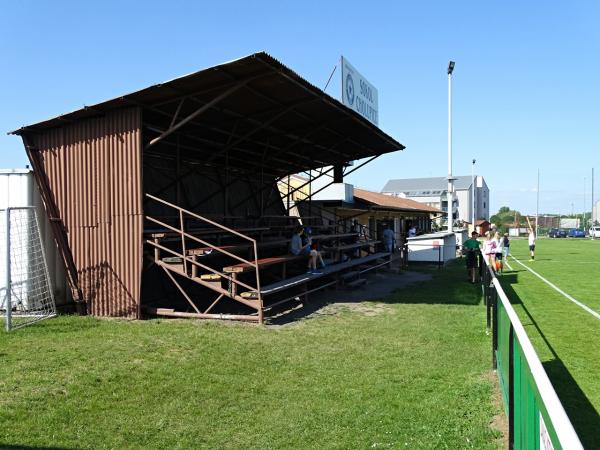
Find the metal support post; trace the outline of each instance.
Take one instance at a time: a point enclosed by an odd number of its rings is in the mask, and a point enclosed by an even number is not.
[[[492,355],[493,369],[496,370],[497,368],[497,361],[496,354],[498,346],[498,293],[494,289],[494,295],[492,303]]]
[[[453,232],[453,190],[452,163],[452,72],[455,64],[451,62],[448,69],[448,187],[447,198],[448,208],[447,212],[448,222],[448,232]]]
[[[509,418],[509,450],[514,450],[515,434],[515,377],[514,370],[515,372],[514,363],[514,329],[511,322],[509,332],[509,384],[508,406]]]
[[[486,310],[486,322],[488,331],[491,327],[491,318],[492,310],[491,312],[495,289],[493,285],[493,278],[490,277],[489,282],[488,289],[487,287]]]
[[[11,244],[10,237],[10,215],[11,209],[7,207],[6,212],[6,265],[5,282],[6,288],[5,299],[6,321],[5,326],[7,332],[11,330],[12,320],[12,309],[11,292],[12,288],[11,283],[11,264],[10,251],[11,253],[10,244]]]

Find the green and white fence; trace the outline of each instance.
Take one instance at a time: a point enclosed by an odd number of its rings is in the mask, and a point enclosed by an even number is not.
[[[482,281],[485,304],[487,308],[487,326],[493,330],[492,347],[493,366],[497,371],[505,409],[509,419],[509,448],[519,450],[541,450],[556,449],[573,450],[584,449],[562,405],[522,324],[494,273],[486,262],[482,272]]]

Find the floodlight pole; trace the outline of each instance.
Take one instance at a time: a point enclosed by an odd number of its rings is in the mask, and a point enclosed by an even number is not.
[[[591,213],[591,227],[593,227],[595,223],[594,218],[594,168],[592,168],[591,185],[591,202],[592,206]],[[592,229],[592,240],[594,240],[594,232]]]
[[[472,221],[473,231],[475,231],[475,185],[474,172],[474,168],[476,161],[474,158],[472,161],[472,212],[471,217]]]
[[[538,167],[537,179],[536,200],[536,214],[535,235],[537,239],[538,234],[539,214],[539,192],[540,172]]]
[[[447,74],[448,72],[448,191],[447,195],[448,231],[450,234],[453,230],[453,189],[452,166],[452,74],[454,69],[455,63],[454,61],[450,61],[448,67]]]
[[[585,210],[586,198],[586,177],[584,177],[583,196],[583,220],[582,227],[585,234],[586,224],[586,214]]]

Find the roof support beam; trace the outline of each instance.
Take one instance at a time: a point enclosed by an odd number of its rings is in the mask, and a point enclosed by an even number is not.
[[[294,206],[296,206],[303,202],[312,200],[312,196],[322,191],[335,182],[333,180],[327,184],[319,189],[313,192],[311,192],[309,196],[303,199],[296,201]],[[371,157],[365,161],[344,174],[344,175],[348,175],[352,173],[380,156],[381,155],[376,155]],[[333,166],[325,172],[322,172],[316,177],[311,180],[313,181],[328,173],[333,170]],[[292,192],[306,185],[312,183],[310,181],[290,192]]]
[[[224,108],[214,108],[214,109],[226,114],[231,115],[232,117],[244,120],[254,126],[261,126],[262,122],[250,116],[246,116]],[[291,132],[277,128],[269,125],[267,128],[273,134],[297,141],[298,136]],[[305,138],[302,143],[318,148],[325,151],[328,151],[327,147]],[[337,155],[341,155],[348,160],[354,159],[350,155],[336,151],[336,152],[329,151],[329,153],[334,153]],[[342,135],[326,127],[326,130],[338,136],[342,136]],[[201,100],[191,96],[190,99],[197,102],[201,103]],[[304,119],[306,116],[296,111],[293,112]],[[313,120],[309,120],[315,127],[320,126]],[[258,95],[256,90],[247,86],[249,90]],[[319,100],[319,97],[314,97],[313,101]],[[306,100],[301,103],[304,104],[305,102],[309,102],[312,100]],[[281,103],[279,107],[283,107],[284,105]],[[293,106],[301,105],[298,103]],[[360,145],[357,142],[356,145]]]
[[[207,139],[185,134],[184,137],[193,141],[195,141],[213,148],[222,149],[223,144]],[[290,162],[286,160],[278,158],[273,158],[286,170],[290,170],[294,171],[301,170],[302,166],[290,164]],[[204,152],[200,149],[188,145],[171,143],[167,140],[163,140],[160,145],[180,146],[181,148],[200,153],[206,154],[208,152]],[[262,164],[253,160],[238,158],[230,156],[231,160],[239,161],[245,165],[252,165],[258,167],[262,167]],[[236,146],[231,148],[231,150],[250,155],[256,155],[254,151]],[[163,132],[162,128],[147,124],[144,127],[159,134]],[[211,162],[208,156],[203,160],[197,160],[200,162],[207,164]],[[311,161],[308,157],[301,157],[304,159]],[[213,154],[215,153],[209,153],[209,156]]]
[[[169,128],[172,128],[175,124],[175,122],[180,112],[182,106],[185,101],[185,98],[181,99],[178,105],[175,113],[171,122],[169,126]]]
[[[148,148],[154,145],[198,116],[235,92],[245,85],[247,81],[245,80],[235,85],[201,107],[174,125],[173,125],[159,136],[150,141],[151,142],[145,147]],[[181,102],[179,106],[181,106]]]
[[[314,99],[309,99],[311,100],[300,102],[288,107],[281,111],[277,114],[266,121],[256,125],[256,127],[249,132],[237,139],[232,143],[226,146],[218,152],[212,155],[207,161],[209,162],[213,160],[218,156],[229,149],[245,140],[262,129],[267,127],[278,119],[294,109],[295,108],[300,105],[307,102],[314,101]]]

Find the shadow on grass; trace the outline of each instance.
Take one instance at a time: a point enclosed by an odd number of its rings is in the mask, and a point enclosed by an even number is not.
[[[533,316],[511,286],[518,283],[518,275],[513,272],[510,278],[506,276],[502,277],[502,286],[512,305],[518,303],[529,319],[529,324],[523,323],[524,326],[532,325],[552,354],[554,359],[542,363],[545,370],[562,404],[585,448],[600,448],[600,416],[593,405],[589,400],[558,355],[545,334]]]
[[[372,274],[368,276],[369,283],[358,291],[360,295],[355,295],[353,291],[346,290],[336,291],[324,291],[311,297],[307,302],[293,310],[287,310],[279,316],[272,317],[268,320],[270,325],[281,325],[305,319],[313,314],[317,313],[321,316],[326,314],[319,311],[326,305],[340,302],[347,303],[370,301],[375,301],[387,304],[448,304],[472,306],[480,305],[482,298],[481,284],[472,284],[467,281],[467,275],[464,260],[456,260],[442,268],[423,266],[412,267],[400,275],[384,272],[378,275]],[[381,290],[380,283],[388,283],[390,287],[385,294],[375,296],[369,295],[369,291],[374,289]],[[334,311],[328,315],[336,315]]]
[[[555,389],[585,449],[596,449],[600,448],[600,416],[585,394],[574,379],[567,368],[559,358],[554,359],[543,363],[543,366]]]

